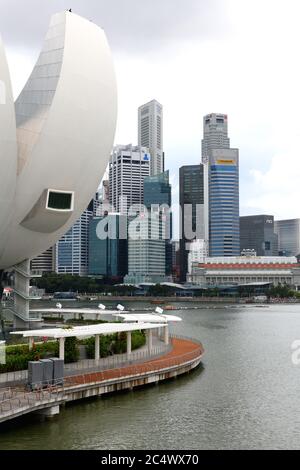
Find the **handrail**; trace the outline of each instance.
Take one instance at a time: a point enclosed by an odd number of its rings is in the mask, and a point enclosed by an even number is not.
[[[15,395],[13,395],[9,398],[0,400],[0,419],[1,415],[13,410],[14,407],[17,410],[25,406],[30,406],[34,404],[34,407],[38,406],[44,403],[47,398],[46,403],[59,401],[63,399],[65,393],[61,378],[52,384],[48,382],[33,384],[38,387],[33,390],[28,391],[24,389],[14,389]],[[15,402],[17,406],[13,406]],[[9,409],[4,409],[8,406]],[[45,385],[47,386],[45,389]]]
[[[200,341],[180,336],[176,336],[172,335],[171,340],[176,339],[181,339],[197,345],[193,350],[183,353],[179,353],[174,356],[168,354],[164,357],[160,358],[153,358],[149,361],[135,364],[131,364],[125,367],[120,367],[78,375],[64,377],[53,382],[51,381],[35,383],[30,391],[20,388],[7,387],[4,391],[0,400],[0,417],[14,410],[17,412],[21,408],[25,406],[35,408],[41,405],[64,400],[67,391],[74,386],[83,385],[105,382],[109,380],[115,380],[128,377],[154,373],[159,370],[171,369],[171,368],[186,364],[201,357],[204,353],[204,349]]]
[[[77,376],[70,376],[65,378],[65,387],[71,387],[72,385],[81,384],[100,382],[111,379],[123,377],[127,377],[144,373],[149,373],[168,368],[184,364],[200,357],[203,355],[204,351],[202,344],[197,341],[198,347],[191,351],[171,357],[162,358],[140,364],[132,365],[124,368],[112,369],[100,372],[96,372],[89,374],[84,374]],[[87,376],[90,379],[86,382]]]
[[[168,353],[173,346],[162,343],[154,346],[150,354],[148,350],[136,350],[132,351],[131,355],[127,357],[127,353],[109,356],[105,358],[100,358],[99,362],[95,362],[95,359],[86,359],[73,364],[65,364],[65,377],[78,371],[91,370],[102,368],[115,368],[119,366],[129,365],[136,361],[146,360]],[[17,371],[7,372],[0,375],[7,374],[6,382],[17,383],[24,383],[27,377],[27,370]],[[4,379],[1,383],[5,383]],[[0,394],[1,392],[1,385],[0,387]]]

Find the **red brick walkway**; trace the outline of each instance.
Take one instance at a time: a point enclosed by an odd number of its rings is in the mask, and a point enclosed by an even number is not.
[[[172,350],[163,356],[139,364],[107,370],[100,372],[96,372],[80,375],[67,377],[65,383],[66,386],[71,386],[105,381],[106,380],[112,379],[145,373],[151,371],[155,371],[186,363],[187,362],[202,356],[204,352],[203,346],[202,345],[191,340],[172,338]]]

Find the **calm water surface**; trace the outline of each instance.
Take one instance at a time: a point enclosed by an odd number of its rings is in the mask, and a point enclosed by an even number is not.
[[[202,341],[206,350],[202,368],[186,376],[155,386],[69,405],[52,421],[41,421],[38,417],[30,416],[0,427],[0,449],[237,449],[300,448],[300,366],[293,366],[291,359],[291,344],[296,339],[300,339],[300,305],[275,305],[264,308],[258,308],[253,306],[205,308],[184,310],[179,313],[184,319],[183,323],[173,328],[173,332],[197,338]]]

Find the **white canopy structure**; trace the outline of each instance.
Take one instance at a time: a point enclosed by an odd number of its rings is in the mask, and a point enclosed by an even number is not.
[[[171,315],[167,315],[161,314],[162,315],[150,314],[139,314],[121,313],[123,314],[117,313],[119,314],[114,314],[115,317],[118,317],[123,319],[124,321],[129,322],[134,322],[141,323],[145,322],[150,323],[162,323],[177,322],[181,322],[182,320],[180,317]]]
[[[103,324],[83,326],[58,328],[19,331],[11,332],[12,335],[21,335],[25,338],[34,337],[45,337],[57,339],[61,338],[74,337],[78,338],[97,335],[106,335],[131,331],[154,329],[163,326],[161,323],[144,323],[140,324],[112,323],[103,323]]]
[[[168,323],[164,322],[156,323],[145,322],[147,323],[107,323],[92,325],[72,327],[43,329],[19,331],[10,332],[13,335],[21,335],[25,338],[29,338],[29,347],[32,348],[33,344],[33,338],[35,337],[59,339],[59,357],[64,360],[64,351],[65,339],[70,337],[83,338],[93,336],[95,336],[95,360],[99,360],[100,356],[100,335],[110,335],[110,334],[126,332],[127,334],[127,354],[131,355],[131,335],[132,331],[147,330],[147,340],[149,352],[151,352],[152,346],[152,330],[164,327],[165,331],[164,338],[165,345],[169,343],[169,334]]]

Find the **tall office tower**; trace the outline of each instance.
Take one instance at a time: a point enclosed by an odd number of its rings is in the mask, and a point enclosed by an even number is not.
[[[54,271],[55,269],[55,263],[54,256],[55,252],[54,247],[51,247],[43,253],[35,258],[31,260],[31,270],[34,271],[40,271],[43,273],[49,273]]]
[[[115,212],[126,214],[131,205],[136,204],[143,204],[143,197],[144,178],[150,175],[150,164],[151,158],[147,149],[142,147],[135,147],[131,145],[123,146],[120,145],[115,147],[111,156],[109,167],[109,200]]]
[[[88,275],[88,250],[89,228],[89,224],[94,212],[86,209],[81,216],[72,227],[56,244],[56,272],[59,274],[69,274],[83,276]]]
[[[128,270],[128,251],[127,228],[127,219],[125,215],[111,213],[106,216],[93,218],[89,226],[89,275],[98,275],[109,278],[122,281]]]
[[[155,100],[153,100],[148,103],[141,106],[138,110],[138,145],[149,149],[151,157],[151,176],[164,172],[164,163],[163,140],[163,106]]]
[[[181,167],[179,172],[180,188],[180,206],[181,210],[180,225],[180,278],[181,282],[185,282],[188,269],[188,252],[190,248],[190,243],[197,239],[204,240],[207,244],[208,240],[208,215],[207,206],[208,202],[206,194],[205,184],[207,167],[202,164]]]
[[[151,206],[162,206],[162,218],[163,230],[166,235],[165,245],[166,267],[166,275],[172,275],[172,247],[171,243],[172,235],[172,220],[171,207],[172,201],[171,190],[171,186],[169,182],[169,171],[167,171],[158,175],[145,178],[144,183],[144,204],[147,209],[151,209]]]
[[[278,237],[274,231],[274,216],[266,215],[254,215],[252,216],[244,216],[240,217],[240,250],[254,250],[258,256],[278,256]]]
[[[203,121],[203,129],[202,152],[202,162],[205,163],[208,161],[210,151],[214,149],[230,149],[230,140],[228,137],[228,116],[224,114],[216,114],[214,113],[204,116]]]
[[[165,240],[163,236],[162,214],[158,211],[152,210],[151,216],[144,212],[134,219],[130,220],[128,234],[128,274],[123,281],[127,284],[135,284],[147,282],[160,283],[166,281],[165,250]]]
[[[279,254],[287,256],[298,256],[300,253],[300,219],[291,219],[285,220],[275,221],[275,232],[278,236],[278,240]]]
[[[236,256],[240,255],[240,238],[239,215],[239,153],[237,149],[214,149],[210,151],[208,162],[209,215],[209,252],[211,257],[224,256]]]

